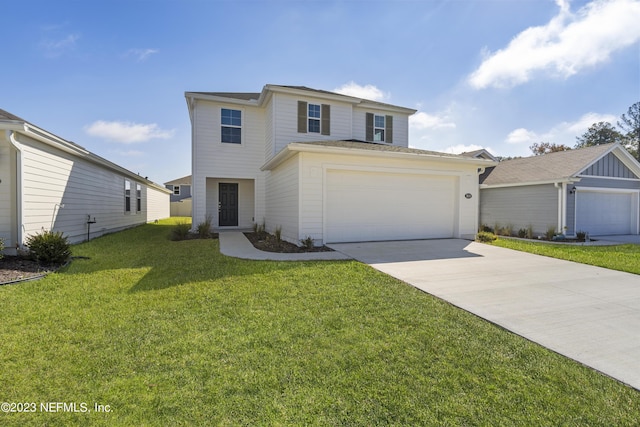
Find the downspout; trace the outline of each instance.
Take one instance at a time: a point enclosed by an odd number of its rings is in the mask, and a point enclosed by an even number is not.
[[[555,188],[558,189],[558,208],[557,229],[557,233],[565,233],[564,227],[563,214],[564,209],[563,208],[566,200],[566,196],[563,191],[567,185],[564,183],[557,182],[553,184]]]
[[[14,146],[17,152],[16,171],[16,216],[17,226],[16,249],[22,249],[23,243],[23,220],[23,196],[22,173],[23,168],[22,145],[16,140],[14,131],[9,131],[8,135],[10,143]]]

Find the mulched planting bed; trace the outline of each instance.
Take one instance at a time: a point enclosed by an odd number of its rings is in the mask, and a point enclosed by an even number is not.
[[[301,247],[286,241],[278,241],[273,235],[266,233],[259,234],[254,232],[245,232],[244,234],[253,245],[256,248],[260,250],[269,252],[288,253],[322,252],[328,252],[333,250],[325,246],[309,248]]]
[[[31,278],[53,271],[61,267],[57,265],[50,266],[52,265],[45,266],[41,265],[37,262],[26,258],[15,256],[4,256],[0,261],[0,284],[21,280],[25,280]]]

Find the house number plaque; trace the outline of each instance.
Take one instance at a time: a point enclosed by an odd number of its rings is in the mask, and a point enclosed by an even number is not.
[[[472,198],[472,194],[470,193],[466,193],[465,196],[466,199],[470,199]]]

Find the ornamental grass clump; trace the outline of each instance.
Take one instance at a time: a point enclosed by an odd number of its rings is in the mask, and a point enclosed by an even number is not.
[[[67,261],[71,255],[70,244],[62,232],[47,231],[43,230],[42,232],[28,237],[26,241],[26,246],[28,247],[31,258],[40,263],[45,264],[61,264]]]
[[[170,239],[174,241],[178,241],[188,239],[191,227],[191,223],[181,221],[172,226]]]

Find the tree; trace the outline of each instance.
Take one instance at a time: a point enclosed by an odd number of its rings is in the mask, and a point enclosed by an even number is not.
[[[541,155],[549,153],[556,152],[571,150],[571,147],[566,146],[563,144],[558,144],[546,142],[542,142],[540,143],[535,143],[529,147],[533,154],[537,156],[537,155]]]
[[[624,131],[627,139],[627,149],[640,161],[640,102],[637,102],[629,107],[627,115],[623,114],[621,116],[621,120],[617,122],[618,127]]]
[[[576,137],[577,143],[574,148],[581,148],[617,142],[625,145],[627,141],[625,136],[617,130],[608,122],[599,122],[594,124],[580,137]]]

